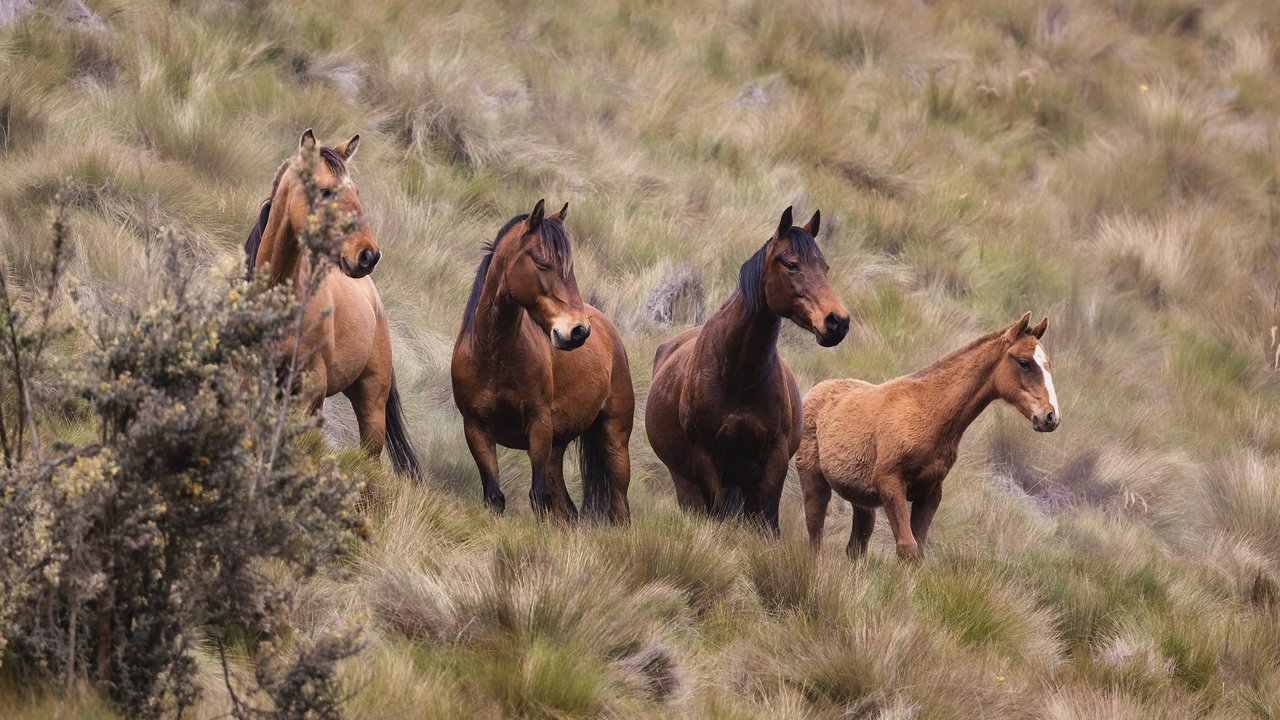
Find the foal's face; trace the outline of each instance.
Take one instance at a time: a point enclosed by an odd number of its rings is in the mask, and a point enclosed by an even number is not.
[[[544,204],[541,199],[526,220],[512,227],[511,235],[500,242],[500,246],[509,246],[513,254],[506,256],[505,284],[508,291],[540,328],[547,332],[553,347],[563,350],[571,350],[582,346],[590,335],[591,327],[576,281],[569,246],[569,238],[562,224],[569,205],[555,215],[543,218]],[[557,243],[556,236],[562,236],[562,241]]]
[[[341,271],[351,278],[363,278],[371,273],[381,257],[381,252],[365,220],[358,189],[347,172],[338,173],[319,155],[313,133],[309,130],[304,133],[300,145],[299,154],[316,153],[314,164],[314,180],[324,204],[335,203],[338,215],[354,218],[354,229],[344,239],[337,261]],[[307,228],[309,208],[303,193],[297,192],[292,195],[289,207],[294,228]],[[359,142],[358,134],[347,141],[331,149],[345,164],[356,152]]]
[[[1061,415],[1051,373],[1052,365],[1040,341],[1047,327],[1047,318],[1035,326],[1028,326],[1030,314],[1028,313],[1006,331],[1007,349],[996,369],[996,385],[1001,397],[1013,405],[1030,421],[1037,432],[1052,432],[1060,425]]]
[[[841,342],[849,330],[849,314],[836,296],[827,279],[828,264],[812,240],[819,230],[820,215],[817,211],[807,225],[794,229],[791,224],[791,207],[784,212],[778,231],[768,244],[763,271],[765,298],[771,310],[778,315],[789,319],[814,334],[819,344],[824,347],[831,347]],[[806,254],[795,247],[793,236],[795,232],[804,232],[809,238],[799,238],[811,245]]]

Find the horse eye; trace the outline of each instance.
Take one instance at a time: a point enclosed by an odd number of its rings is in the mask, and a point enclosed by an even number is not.
[[[335,190],[327,187],[321,189],[320,192],[321,197],[326,200],[330,200],[334,198],[336,194]]]
[[[788,270],[793,271],[798,271],[800,268],[798,264],[793,262],[788,261],[784,261],[784,265]]]
[[[1017,361],[1019,366],[1024,370],[1031,370],[1031,362],[1024,358],[1019,358]]]

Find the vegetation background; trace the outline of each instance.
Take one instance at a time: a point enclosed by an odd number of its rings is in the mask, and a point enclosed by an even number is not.
[[[1280,716],[1280,444],[1276,326],[1280,321],[1280,6],[1276,1],[1076,0],[525,2],[89,0],[89,4],[0,1],[0,246],[18,283],[35,277],[54,192],[71,181],[72,280],[104,313],[142,284],[148,248],[173,229],[192,263],[231,266],[278,166],[310,125],[327,142],[362,133],[355,175],[385,257],[374,276],[392,321],[397,374],[429,481],[415,488],[359,457],[345,400],[325,409],[347,471],[365,479],[373,534],[332,573],[293,583],[301,627],[364,629],[363,651],[342,666],[350,717],[619,717],[1140,718]],[[486,514],[449,391],[448,358],[481,243],[539,198],[570,203],[579,285],[623,330],[642,402],[655,345],[714,310],[733,289],[738,265],[765,239],[784,206],[824,213],[820,242],[855,327],[839,347],[822,350],[800,331],[784,331],[781,350],[805,387],[833,375],[887,380],[1027,311],[1051,316],[1046,338],[1065,419],[1057,433],[1039,436],[1009,407],[994,407],[969,430],[922,567],[901,567],[881,522],[870,559],[854,565],[841,554],[850,512],[837,508],[824,554],[807,553],[796,486],[787,488],[781,543],[680,513],[639,421],[633,438],[632,527],[553,527],[535,521],[520,501],[501,520]],[[6,716],[115,717],[93,689],[36,689],[11,680],[0,685]],[[201,718],[229,710],[215,655],[201,651]],[[501,467],[509,496],[524,499],[528,461],[507,451]],[[60,432],[89,433],[70,416]]]

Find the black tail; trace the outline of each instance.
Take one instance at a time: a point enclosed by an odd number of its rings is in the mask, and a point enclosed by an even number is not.
[[[396,472],[416,480],[422,480],[424,475],[415,451],[407,434],[404,416],[395,376],[393,371],[390,391],[386,404],[385,427],[386,446]]]
[[[603,424],[597,420],[578,440],[579,448],[579,466],[583,487],[583,511],[589,518],[604,519],[609,518],[610,496],[605,468],[605,446],[603,434]]]

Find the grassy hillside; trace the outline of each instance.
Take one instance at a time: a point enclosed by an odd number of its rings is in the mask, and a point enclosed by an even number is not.
[[[364,627],[366,649],[345,667],[351,717],[724,717],[1033,718],[1270,717],[1280,716],[1280,375],[1273,367],[1280,310],[1280,7],[1275,1],[1067,0],[552,2],[316,2],[89,0],[94,15],[72,24],[59,4],[0,26],[0,246],[15,278],[31,278],[54,191],[72,186],[73,280],[106,312],[152,271],[147,250],[172,227],[195,263],[233,264],[276,169],[308,126],[327,142],[362,133],[354,174],[385,257],[374,276],[392,321],[397,374],[430,482],[413,488],[357,457],[346,401],[329,403],[328,422],[351,471],[369,477],[374,539],[328,576],[297,586],[306,628]],[[798,487],[788,483],[781,542],[682,514],[637,421],[630,528],[547,527],[528,514],[528,461],[518,452],[501,455],[508,517],[486,514],[449,388],[448,357],[482,241],[541,197],[570,204],[579,286],[623,331],[642,404],[655,346],[715,308],[733,290],[738,266],[768,236],[784,206],[823,211],[822,247],[855,326],[841,346],[826,350],[792,327],[781,348],[804,388],[834,375],[880,380],[909,371],[1026,310],[1051,316],[1046,338],[1065,421],[1054,435],[1038,435],[1008,406],[993,407],[968,432],[920,568],[899,566],[882,521],[869,560],[853,565],[842,554],[850,510],[836,508],[826,552],[813,558],[803,543]],[[93,693],[42,692],[4,684],[0,704],[27,717],[112,717]],[[209,654],[202,717],[224,714],[228,701]],[[673,323],[655,319],[675,294]]]

